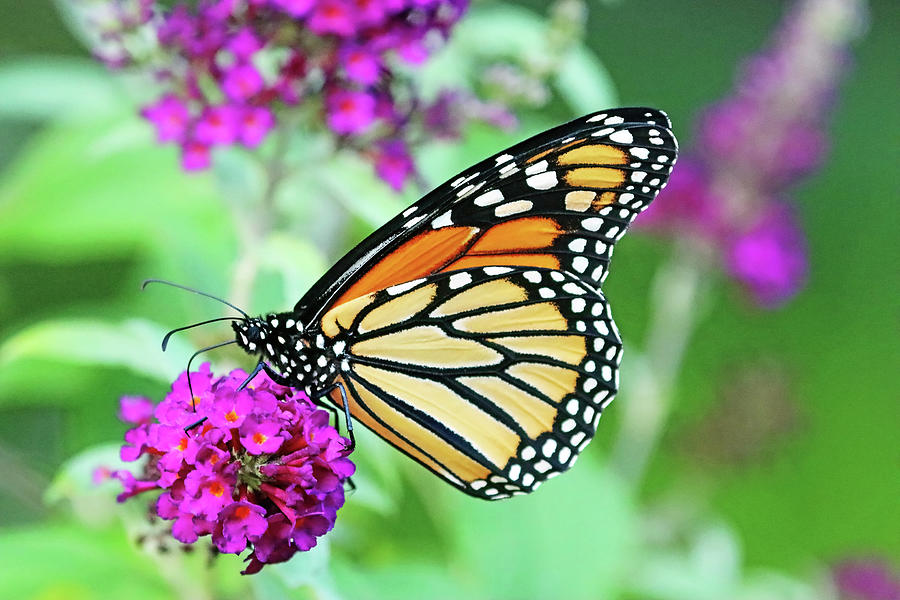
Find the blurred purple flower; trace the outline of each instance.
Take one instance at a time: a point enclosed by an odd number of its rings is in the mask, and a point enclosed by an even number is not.
[[[406,182],[415,172],[414,162],[405,144],[399,140],[387,140],[379,144],[376,152],[375,165],[376,172],[380,178],[386,182],[396,191],[401,191]]]
[[[188,141],[182,145],[181,163],[184,170],[191,171],[203,170],[209,167],[211,163],[210,152],[210,147],[198,141]]]
[[[842,600],[900,600],[900,577],[886,562],[876,559],[867,560],[847,560],[840,563],[832,569],[832,575],[838,592]]]
[[[219,144],[230,144],[237,138],[238,116],[236,108],[228,104],[219,106],[207,106],[194,125],[193,140],[207,146],[211,146]]]
[[[397,59],[418,65],[426,60],[440,37],[447,37],[468,6],[468,0],[204,0],[168,3],[138,0],[79,0],[97,5],[111,23],[103,31],[116,31],[113,45],[106,44],[107,64],[143,66],[166,88],[161,98],[147,106],[141,113],[156,126],[159,142],[177,142],[182,148],[182,165],[185,170],[201,170],[209,167],[212,148],[236,144],[255,149],[279,123],[283,114],[292,107],[324,94],[319,120],[348,147],[366,156],[377,156],[370,148],[387,139],[428,139],[412,128],[426,127],[422,119],[410,117],[423,103],[405,74],[396,69]],[[157,51],[145,57],[128,55],[136,39],[158,41]],[[394,172],[389,184],[397,188]]]
[[[155,405],[148,399],[144,397],[126,396],[121,398],[120,405],[120,409],[118,415],[120,419],[125,422],[137,425],[147,423],[152,419],[154,413]]]
[[[237,132],[238,138],[242,144],[249,148],[255,148],[262,142],[267,134],[275,125],[275,118],[271,111],[265,107],[246,107],[241,110]]]
[[[222,83],[222,88],[228,99],[236,103],[242,103],[251,99],[263,90],[265,83],[261,75],[252,64],[246,63],[238,63],[225,71]]]
[[[329,126],[336,134],[349,134],[360,133],[369,127],[375,119],[376,100],[374,96],[365,92],[338,90],[328,95],[326,103],[328,116],[327,121]]]
[[[276,384],[261,374],[251,387],[236,391],[247,374],[238,369],[223,377],[213,377],[207,364],[190,376],[196,396],[190,397],[184,373],[173,383],[172,391],[156,408],[157,421],[150,421],[144,399],[124,397],[120,413],[138,425],[126,433],[123,460],[147,459],[139,476],[125,469],[108,473],[124,485],[119,501],[150,491],[162,491],[155,504],[157,516],[173,521],[172,536],[187,545],[208,534],[220,552],[237,554],[250,547],[245,573],[255,573],[268,563],[286,561],[295,553],[313,548],[317,538],[331,530],[344,499],[343,484],[354,471],[354,464],[347,458],[349,441],[329,425],[329,413],[316,408],[306,396]]]
[[[783,204],[773,203],[766,207],[766,211],[751,228],[740,233],[727,249],[726,266],[731,275],[747,287],[758,304],[763,307],[772,307],[780,305],[796,294],[805,282],[808,270],[805,238],[789,207]]]
[[[745,62],[732,95],[704,110],[698,121],[694,149],[685,153],[671,177],[670,185],[638,221],[640,225],[657,232],[694,237],[719,248],[727,271],[749,289],[758,304],[772,309],[794,296],[806,280],[807,267],[805,235],[789,209],[774,199],[788,199],[792,187],[823,163],[827,145],[824,125],[846,62],[848,44],[859,32],[865,9],[861,0],[798,0],[782,21],[769,48]]]
[[[144,108],[141,112],[142,116],[154,124],[156,128],[158,142],[180,141],[185,137],[191,117],[186,104],[180,99],[172,95],[165,95],[156,102]]]
[[[654,201],[641,216],[640,225],[647,229],[665,232],[676,232],[684,236],[695,236],[714,241],[722,238],[722,200],[710,188],[710,177],[704,165],[690,157],[680,158],[670,177],[663,201]]]

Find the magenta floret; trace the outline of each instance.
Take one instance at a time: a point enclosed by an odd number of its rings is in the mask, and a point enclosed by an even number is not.
[[[356,468],[349,459],[349,442],[329,424],[329,413],[316,407],[305,395],[275,383],[261,373],[252,386],[237,391],[247,373],[238,369],[222,377],[215,377],[206,364],[190,375],[194,396],[188,391],[186,373],[173,382],[172,392],[154,409],[146,398],[123,397],[120,413],[124,420],[137,425],[126,433],[122,454],[123,460],[147,459],[141,477],[123,469],[108,474],[123,484],[120,502],[144,492],[162,491],[155,505],[158,517],[172,521],[172,536],[184,543],[193,543],[207,534],[220,552],[237,554],[249,549],[247,573],[255,573],[265,564],[287,560],[296,552],[315,547],[317,538],[330,531],[344,499],[343,484]]]

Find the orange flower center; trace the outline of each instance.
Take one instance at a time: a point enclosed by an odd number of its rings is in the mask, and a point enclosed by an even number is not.
[[[242,520],[247,518],[251,512],[249,507],[243,505],[236,508],[234,513],[235,517]]]
[[[232,422],[232,423],[238,420],[238,416],[234,409],[230,410],[225,416],[225,418],[228,422]]]
[[[209,485],[209,492],[216,497],[220,497],[224,494],[225,490],[224,486],[219,482],[214,482]]]
[[[258,432],[253,434],[252,438],[253,442],[257,444],[257,445],[261,445],[269,438],[263,434]]]
[[[188,443],[188,439],[187,437],[183,437],[180,441],[176,448],[180,451],[184,452],[187,448]]]

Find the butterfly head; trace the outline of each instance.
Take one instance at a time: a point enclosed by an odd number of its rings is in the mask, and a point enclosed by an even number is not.
[[[303,332],[303,325],[294,319],[292,313],[283,313],[279,314],[270,314],[234,321],[232,327],[235,333],[236,343],[249,354],[256,355],[287,377],[291,377],[294,373],[298,358],[302,361],[301,356],[305,347],[301,340]]]

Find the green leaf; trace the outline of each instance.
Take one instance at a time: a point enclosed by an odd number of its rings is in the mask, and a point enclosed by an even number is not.
[[[454,491],[448,498],[456,510],[446,512],[459,541],[458,553],[469,576],[475,578],[486,598],[609,598],[614,596],[625,568],[635,551],[637,532],[632,501],[623,483],[612,473],[584,459],[561,477],[551,480],[533,494],[496,502],[486,502],[462,496]]]
[[[397,194],[375,176],[371,165],[348,153],[340,153],[329,163],[328,167],[318,171],[316,176],[320,186],[332,198],[344,206],[346,210],[362,219],[373,228],[383,224],[398,213],[413,200],[412,190],[408,190],[406,196]]]
[[[579,45],[570,49],[559,66],[554,83],[560,94],[574,113],[579,115],[618,105],[617,93],[610,76],[597,56],[585,47]]]
[[[266,239],[261,250],[263,267],[270,269],[281,275],[284,287],[284,297],[290,303],[296,302],[324,272],[328,265],[321,251],[307,241],[288,234],[275,232]]]
[[[520,6],[498,3],[475,5],[465,19],[458,24],[448,45],[425,65],[421,75],[423,89],[430,95],[445,87],[469,88],[478,79],[481,69],[487,64],[509,61],[518,64],[543,64],[550,53],[547,21],[538,14]],[[617,96],[612,80],[599,59],[586,45],[579,43],[572,46],[557,66],[553,84],[574,113],[580,115],[617,104]]]
[[[341,597],[334,585],[329,568],[331,549],[327,538],[321,537],[315,547],[306,552],[298,552],[289,561],[266,566],[251,581],[257,597],[272,600],[307,598],[311,600],[340,600]]]
[[[139,598],[149,600],[171,598],[171,591],[154,564],[141,555],[119,530],[101,530],[68,524],[48,524],[26,528],[7,530],[0,533],[0,562],[3,566],[3,575],[0,579],[0,598],[53,598],[105,600],[119,600],[123,598]]]
[[[91,320],[59,320],[41,322],[25,329],[7,339],[0,347],[0,365],[7,366],[14,361],[29,358],[40,358],[87,364],[124,367],[143,375],[170,382],[185,368],[185,358],[191,354],[190,346],[174,336],[170,341],[168,352],[161,352],[160,343],[167,330],[155,324],[142,320],[130,320],[117,325]]]
[[[373,568],[362,568],[358,565],[341,560],[334,560],[333,567],[335,577],[344,596],[356,600],[381,600],[387,598],[394,600],[419,600],[423,598],[440,599],[475,599],[481,597],[459,581],[460,577],[443,564],[425,563],[413,557],[400,564],[388,564]],[[529,594],[524,594],[521,598],[531,598]]]
[[[228,264],[227,256],[233,253],[233,229],[208,176],[189,175],[180,171],[174,147],[158,148],[151,138],[149,126],[133,117],[123,119],[62,123],[46,129],[33,140],[28,149],[8,169],[0,185],[0,253],[8,257],[26,256],[31,260],[71,263],[83,258],[105,258],[118,253],[132,253],[139,247],[165,256],[179,264]]]
[[[107,74],[102,67],[93,62],[75,58],[53,57],[28,57],[0,64],[0,118],[48,120],[57,119],[94,118],[119,111],[126,100],[112,77]]]
[[[97,484],[93,478],[96,469],[105,468],[111,471],[119,469],[134,470],[134,465],[122,462],[118,455],[121,444],[105,444],[90,448],[77,454],[62,465],[44,495],[45,502],[51,506],[57,506],[65,502],[78,520],[93,526],[110,524],[124,506],[116,504],[115,496],[121,489],[121,485],[116,479]],[[127,507],[141,511],[137,503]]]

